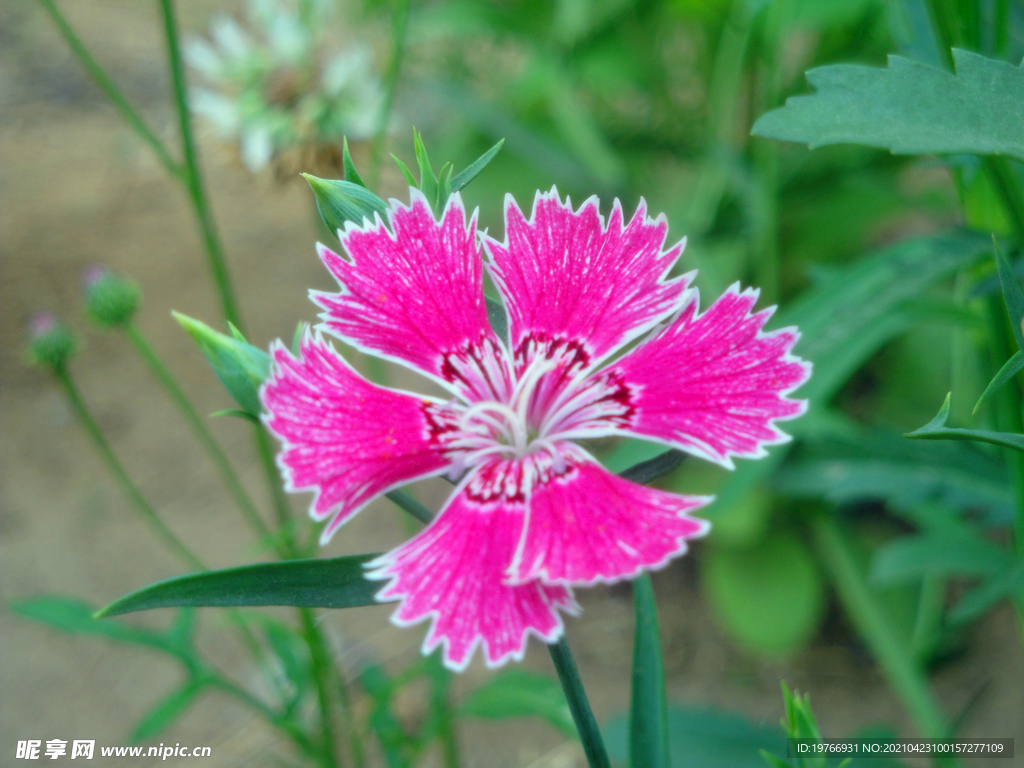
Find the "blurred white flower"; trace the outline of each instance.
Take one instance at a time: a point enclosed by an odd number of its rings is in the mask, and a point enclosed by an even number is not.
[[[250,0],[244,25],[231,16],[220,13],[211,20],[209,38],[194,38],[185,45],[185,60],[199,74],[203,84],[192,89],[190,100],[192,110],[209,121],[222,139],[237,142],[242,163],[255,174],[284,152],[337,144],[344,135],[357,140],[371,135],[383,100],[369,51],[358,45],[339,46],[332,21],[335,0]]]

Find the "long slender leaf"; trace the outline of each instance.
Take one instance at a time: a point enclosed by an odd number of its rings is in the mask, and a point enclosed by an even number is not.
[[[993,237],[993,243],[1001,287],[1004,299],[1011,322],[1012,329],[1019,351],[1024,351],[1024,329],[1021,324],[1024,319],[1024,295],[1015,277],[1011,266],[999,246],[998,242]]]
[[[452,177],[450,183],[450,192],[457,192],[461,190],[469,184],[490,162],[498,153],[506,140],[502,139],[459,173]]]
[[[159,582],[120,598],[95,614],[99,619],[141,610],[172,606],[252,606],[285,605],[304,607],[345,608],[378,604],[373,595],[380,590],[380,584],[365,579],[364,565],[379,555],[369,554],[328,559],[309,559],[257,564],[187,575]]]
[[[916,439],[939,440],[963,440],[988,443],[1010,448],[1024,452],[1024,435],[1000,432],[946,427],[950,411],[950,403],[951,395],[948,394],[939,412],[933,420],[917,430],[906,434],[907,438]]]
[[[650,575],[645,573],[633,581],[635,624],[632,671],[630,727],[630,768],[670,768],[670,761],[667,704],[662,653],[656,600]]]
[[[179,717],[192,705],[206,686],[202,681],[192,679],[160,701],[140,720],[130,735],[129,739],[132,743],[136,743],[147,740],[155,736]]]
[[[930,532],[924,535],[904,536],[888,542],[877,549],[873,557],[870,572],[871,581],[881,583],[891,583],[916,580],[926,575],[954,576],[959,575],[988,575],[1007,567],[1011,557],[997,546],[974,535],[968,529],[961,529],[955,533],[948,531],[941,533]]]
[[[974,407],[972,413],[976,413],[989,398],[1024,368],[1024,352],[1018,350],[1007,361],[996,374],[987,386]]]
[[[969,622],[979,616],[1002,598],[1018,592],[1024,587],[1024,558],[1020,558],[1012,567],[1005,568],[1000,572],[992,576],[975,589],[967,593],[949,613],[950,620],[956,622]]]
[[[578,734],[565,696],[558,682],[548,677],[519,669],[512,669],[490,678],[464,701],[459,710],[462,715],[486,719],[502,719],[512,717],[538,716],[570,738],[578,738]]]

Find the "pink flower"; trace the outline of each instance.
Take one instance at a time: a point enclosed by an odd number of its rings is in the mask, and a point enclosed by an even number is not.
[[[460,196],[453,195],[438,223],[421,193],[413,189],[410,208],[393,201],[388,220],[340,232],[347,259],[320,245],[320,257],[341,285],[341,292],[311,294],[325,311],[320,329],[364,351],[412,368],[452,392],[450,401],[375,386],[358,375],[320,334],[306,336],[296,359],[279,342],[272,348],[273,372],[262,392],[267,425],[285,444],[279,460],[289,490],[315,492],[310,515],[327,523],[322,543],[376,496],[416,480],[444,474],[462,479],[437,518],[420,534],[375,562],[370,577],[389,581],[377,598],[401,601],[392,621],[402,626],[432,619],[423,652],[443,644],[445,665],[463,670],[479,643],[489,667],[522,657],[529,633],[551,643],[563,632],[559,612],[576,612],[571,586],[621,580],[663,566],[710,526],[688,514],[711,501],[707,497],[682,496],[630,483],[610,473],[572,439],[627,435],[665,444],[731,468],[732,458],[765,456],[764,446],[789,440],[773,423],[801,415],[807,403],[785,397],[809,377],[810,366],[789,354],[799,335],[794,328],[761,332],[773,309],[752,313],[758,292],[733,287],[701,314],[691,274],[666,279],[685,243],[664,250],[667,221],[647,217],[644,202],[627,225],[616,200],[606,227],[594,197],[576,211],[554,191],[536,196],[529,221],[511,197],[506,197],[504,244],[477,233],[475,212],[468,225]],[[485,267],[500,291],[509,320],[509,339],[497,339],[488,321],[483,291]]]

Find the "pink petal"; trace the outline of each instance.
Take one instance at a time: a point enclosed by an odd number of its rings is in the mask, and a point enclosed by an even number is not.
[[[540,578],[544,583],[589,584],[600,581],[608,583],[635,576],[644,570],[658,569],[686,551],[686,540],[705,535],[710,526],[706,521],[689,517],[685,514],[708,503],[710,498],[678,495],[634,484],[612,474],[594,462],[580,449],[566,448],[565,455],[569,462],[566,470],[535,489],[530,498],[527,522],[510,575],[516,583]]]
[[[648,219],[643,200],[631,221],[623,227],[623,212],[616,199],[606,228],[595,197],[587,200],[576,213],[553,191],[536,196],[531,218],[528,222],[515,201],[507,195],[505,206],[506,241],[502,244],[485,237],[485,246],[490,256],[489,269],[504,298],[509,317],[511,348],[518,354],[523,344],[579,344],[590,367],[620,346],[642,334],[677,308],[691,276],[668,281],[664,279],[684,248],[683,242],[663,252],[668,229],[665,218]]]
[[[558,609],[573,613],[577,608],[568,587],[545,585],[537,581],[515,586],[503,584],[523,523],[523,502],[500,498],[485,502],[472,487],[473,476],[463,482],[434,522],[412,540],[373,563],[379,567],[369,577],[392,580],[377,596],[379,600],[402,600],[391,621],[403,627],[431,618],[431,628],[422,646],[425,654],[443,644],[445,665],[454,670],[465,670],[477,646],[481,644],[485,661],[492,668],[523,656],[530,633],[549,643],[558,639],[563,629]],[[507,465],[519,462],[494,462]]]
[[[325,544],[337,528],[377,496],[413,480],[442,473],[451,465],[442,453],[447,411],[439,401],[382,388],[364,380],[323,339],[307,336],[302,342],[300,358],[293,357],[279,342],[271,350],[275,369],[261,391],[262,401],[268,412],[264,423],[285,443],[278,460],[289,491],[315,491],[310,513],[318,521],[333,515],[320,540]]]
[[[354,346],[424,372],[460,394],[476,392],[476,399],[502,393],[507,377],[504,356],[488,322],[482,286],[482,262],[477,242],[475,214],[467,227],[460,195],[453,193],[440,222],[436,222],[427,201],[418,190],[411,189],[412,202],[408,208],[394,201],[389,214],[390,232],[381,221],[361,227],[350,226],[340,235],[349,260],[320,245],[320,257],[343,288],[336,294],[312,292],[311,296],[324,310],[322,327]]]
[[[787,441],[790,437],[774,426],[775,421],[795,418],[806,410],[806,402],[785,397],[809,378],[812,366],[789,353],[800,334],[794,327],[765,333],[761,330],[775,308],[751,314],[759,293],[749,289],[741,293],[735,284],[702,314],[698,314],[698,298],[696,294],[673,322],[596,376],[608,385],[614,381],[627,391],[633,410],[628,425],[605,433],[622,432],[652,438],[731,468],[733,456],[753,458],[765,455],[764,446]]]

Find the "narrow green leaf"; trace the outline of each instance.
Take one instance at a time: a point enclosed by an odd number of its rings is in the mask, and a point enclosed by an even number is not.
[[[439,181],[438,202],[436,208],[439,211],[443,211],[451,194],[451,180],[454,168],[451,164],[447,163],[442,168],[439,177]]]
[[[637,484],[645,485],[664,475],[674,471],[683,461],[686,457],[685,453],[676,449],[672,449],[659,454],[652,459],[641,462],[622,472],[618,475]]]
[[[492,677],[468,696],[459,709],[460,714],[464,716],[498,720],[507,718],[536,716],[544,719],[570,739],[579,737],[562,689],[554,679],[520,669],[511,669]]]
[[[1002,252],[994,236],[993,243],[1003,297],[1010,317],[1012,330],[1018,346],[1018,350],[1024,350],[1024,329],[1021,324],[1024,319],[1024,295],[1015,277],[1011,266]]]
[[[1011,567],[1005,567],[999,572],[993,575],[976,588],[965,594],[949,614],[949,619],[954,622],[970,622],[981,615],[1002,598],[1018,593],[1024,588],[1024,558],[1020,558]]]
[[[633,581],[635,625],[632,671],[630,728],[630,768],[670,768],[667,703],[657,606],[650,574],[644,573]]]
[[[770,753],[764,749],[759,749],[758,752],[764,761],[772,768],[793,768],[790,763]]]
[[[393,154],[391,154],[392,159],[394,160],[403,174],[406,180],[411,187],[419,187],[412,173],[403,161]]]
[[[373,222],[377,213],[386,222],[388,207],[387,203],[365,187],[350,181],[323,179],[304,173],[300,174],[305,178],[314,194],[318,210],[322,220],[329,231],[335,234],[345,229],[346,223],[351,222],[357,226],[362,226],[365,221]]]
[[[300,355],[301,343],[307,327],[307,323],[301,321],[297,324],[291,345],[291,351],[293,356],[297,357]]]
[[[269,374],[270,362],[268,353],[247,343],[242,339],[231,337],[216,331],[199,321],[177,312],[172,312],[173,316],[193,339],[209,362],[219,380],[245,412],[257,418],[261,411],[259,388]]]
[[[1018,350],[1000,369],[990,382],[980,397],[973,409],[972,413],[976,414],[983,404],[996,392],[1024,368],[1024,352]]]
[[[934,419],[926,425],[913,432],[907,433],[905,437],[913,439],[944,440],[963,440],[988,443],[1017,450],[1024,451],[1024,435],[991,431],[956,428],[950,428],[945,426],[949,416],[950,408],[950,392],[946,398],[942,407]]]
[[[996,545],[972,534],[965,526],[940,531],[932,531],[922,535],[903,536],[883,544],[875,551],[870,570],[870,580],[885,584],[917,580],[927,575],[945,576],[968,575],[987,575],[1008,567],[1010,556]]]
[[[459,173],[452,178],[450,182],[450,192],[456,192],[460,191],[465,187],[489,164],[502,148],[505,140],[502,139]]]
[[[148,629],[133,627],[119,621],[100,621],[94,615],[94,608],[76,599],[62,596],[44,596],[21,601],[15,601],[10,604],[11,610],[15,613],[68,634],[84,634],[102,636],[115,641],[158,648],[167,651],[171,643],[163,635]]]
[[[245,411],[237,409],[222,409],[209,414],[210,418],[229,416],[243,419],[255,424],[261,424],[259,418]]]
[[[422,139],[422,135],[414,129],[414,137],[415,153],[420,175],[419,188],[434,208],[436,213],[439,186],[437,177],[432,170],[426,148]]]
[[[347,137],[343,137],[343,170],[345,180],[367,189],[367,186],[358,172],[349,152],[349,147],[347,141]]]
[[[153,738],[184,713],[196,700],[198,696],[206,686],[203,682],[193,679],[174,691],[155,705],[138,723],[129,737],[130,743],[136,743]]]
[[[385,496],[403,510],[424,524],[428,524],[434,519],[434,514],[423,504],[406,492],[399,490],[394,490],[385,494]]]
[[[156,583],[120,598],[96,613],[98,619],[137,611],[170,606],[251,606],[284,605],[305,607],[344,608],[378,604],[374,596],[381,588],[382,584],[365,579],[364,565],[379,555],[368,554],[328,559],[308,559],[256,564],[177,577]]]
[[[1019,130],[1024,121],[1024,70],[965,50],[953,49],[956,76],[936,67],[890,54],[887,69],[853,65],[832,65],[809,70],[805,76],[816,93],[789,98],[784,106],[761,116],[752,127],[753,135],[809,144],[811,148],[834,143],[854,143],[887,149],[897,154],[1002,154],[1024,159],[1024,134]]]

